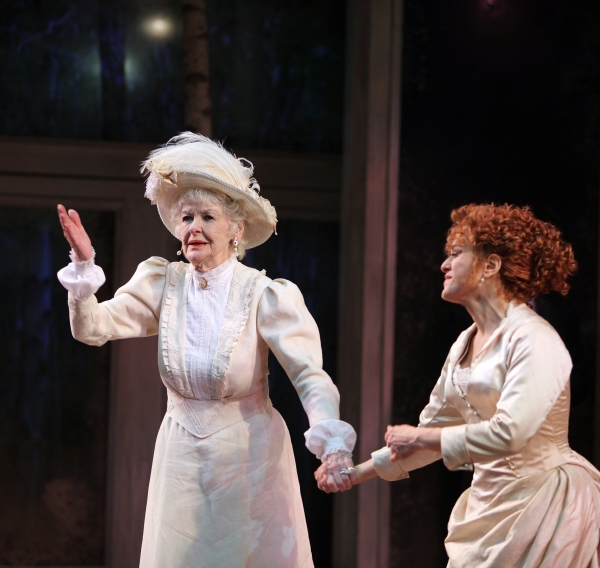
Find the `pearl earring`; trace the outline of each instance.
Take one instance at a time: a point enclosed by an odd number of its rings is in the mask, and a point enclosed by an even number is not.
[[[238,242],[237,238],[234,238],[233,242],[234,248],[234,254],[237,256],[239,256],[238,250],[238,246],[239,242]]]
[[[183,247],[179,250],[178,250],[176,254],[179,256],[183,255],[182,254]]]

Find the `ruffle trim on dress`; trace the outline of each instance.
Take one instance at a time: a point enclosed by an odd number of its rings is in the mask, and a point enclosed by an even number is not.
[[[335,419],[326,419],[315,424],[305,432],[306,447],[320,459],[324,460],[327,456],[340,451],[344,451],[351,453],[355,445],[357,436],[353,427],[346,422]]]
[[[106,280],[103,270],[95,264],[94,258],[84,261],[78,261],[73,250],[70,253],[71,263],[56,274],[61,284],[71,293],[71,297],[78,301],[84,300],[95,294]]]
[[[228,333],[221,333],[216,347],[211,374],[211,396],[213,400],[222,398],[227,374],[230,365],[232,352],[238,342],[247,322],[250,311],[250,304],[253,298],[257,282],[261,276],[265,276],[265,271],[259,272],[240,263],[236,267],[232,281],[224,319],[222,329],[231,329],[236,331]]]
[[[78,259],[75,252],[72,247],[69,253],[69,257],[71,261],[75,266],[77,268],[86,268],[91,267],[95,265],[95,261],[96,253],[94,248],[92,246],[92,257],[86,261],[82,261]]]
[[[177,347],[177,342],[168,340],[171,332],[179,334],[182,323],[177,326],[177,321],[185,323],[185,319],[175,316],[175,327],[171,321],[173,307],[177,311],[185,303],[184,298],[180,296],[187,290],[187,286],[181,287],[178,295],[177,286],[179,280],[191,277],[190,276],[185,263],[170,264],[167,268],[166,281],[166,288],[161,311],[159,338],[162,364],[163,364],[172,389],[176,389],[180,395],[191,397],[193,394],[184,381],[176,379],[176,375],[182,376],[183,370],[181,364],[178,368],[175,358],[182,359],[182,350]]]

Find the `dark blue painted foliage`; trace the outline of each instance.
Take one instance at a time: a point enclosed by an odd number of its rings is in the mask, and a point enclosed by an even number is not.
[[[341,0],[324,2],[317,0],[254,0],[250,2],[243,0],[208,0],[211,90],[213,103],[213,133],[219,139],[227,138],[228,144],[239,147],[316,152],[340,152],[342,140],[345,11],[345,2]]]
[[[4,85],[0,93],[0,134],[7,135],[161,142],[183,128],[183,68],[181,52],[181,17],[179,3],[172,0],[150,2],[107,0],[24,0],[6,4],[0,12],[0,69]],[[158,39],[149,34],[144,24],[158,14],[172,22],[173,30],[169,37]]]
[[[0,68],[4,83],[0,95],[0,134],[8,135],[163,142],[183,129],[184,88],[182,38],[182,13],[180,0],[23,0],[5,4],[0,12]],[[343,102],[344,0],[328,2],[289,0],[278,2],[271,0],[208,0],[210,73],[214,136],[238,147],[315,152],[341,152]],[[158,16],[169,22],[172,31],[161,38],[148,32],[148,23]]]
[[[97,1],[73,2],[69,0],[42,1],[38,0],[22,0],[14,3],[4,2],[0,15],[0,70],[2,77],[2,88],[0,92],[0,128],[3,135],[16,135],[98,138],[100,134],[100,87],[97,18]]]
[[[91,348],[75,341],[71,336],[66,305],[66,292],[56,279],[56,271],[68,263],[68,248],[56,219],[54,210],[3,208],[0,213],[0,297],[0,355],[2,362],[0,381],[0,484],[4,493],[0,503],[0,565],[102,565],[104,552],[103,536],[104,526],[105,472],[109,362],[109,347]],[[98,295],[105,299],[110,289],[112,255],[113,213],[81,212],[110,281]]]

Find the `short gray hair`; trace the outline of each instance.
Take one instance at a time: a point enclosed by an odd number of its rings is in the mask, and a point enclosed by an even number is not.
[[[184,192],[170,213],[174,216],[178,217],[184,204],[192,202],[206,202],[221,205],[233,229],[236,228],[238,223],[246,220],[247,216],[243,203],[223,193],[203,188],[193,188]],[[244,258],[246,247],[246,241],[243,234],[238,244],[238,259]]]

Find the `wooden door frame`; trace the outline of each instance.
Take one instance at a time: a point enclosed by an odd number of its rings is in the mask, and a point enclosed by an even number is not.
[[[341,262],[338,355],[338,385],[342,394],[342,418],[353,424],[359,434],[354,456],[356,462],[368,461],[371,452],[382,446],[385,430],[392,417],[397,231],[400,137],[402,0],[348,0],[346,98],[341,221]],[[341,568],[386,568],[389,564],[390,484],[378,478],[335,498],[333,566]]]

